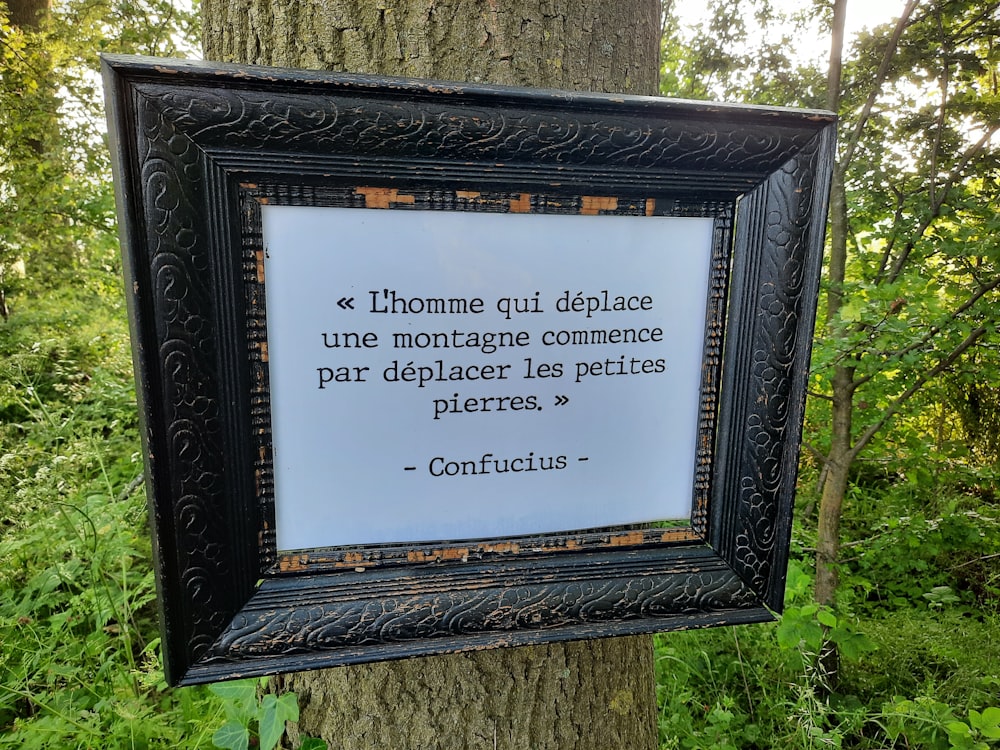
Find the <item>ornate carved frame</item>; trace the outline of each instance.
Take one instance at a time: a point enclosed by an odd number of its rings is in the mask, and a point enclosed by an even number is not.
[[[103,61],[144,444],[167,679],[176,685],[408,656],[768,620],[782,605],[799,443],[834,147],[834,116],[824,112],[470,85],[111,56]],[[266,343],[259,267],[261,202],[460,210],[585,212],[713,216],[716,229],[703,373],[698,459],[690,525],[683,528],[614,528],[517,538],[276,554],[270,470]]]

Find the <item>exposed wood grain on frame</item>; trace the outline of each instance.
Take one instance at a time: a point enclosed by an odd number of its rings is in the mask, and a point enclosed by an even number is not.
[[[531,195],[527,193],[521,193],[517,198],[510,201],[509,208],[512,213],[529,213],[531,210]]]
[[[390,188],[368,187],[357,187],[356,192],[364,197],[366,208],[383,209],[388,209],[393,204],[410,204],[414,203],[415,199],[413,195],[401,194],[398,189]]]
[[[263,248],[255,249],[257,276],[257,280],[259,284],[264,284],[265,280],[265,251]]]
[[[604,212],[614,212],[618,207],[618,198],[609,196],[588,196],[586,195],[581,197],[581,204],[580,213],[583,215],[589,215],[594,216]]]
[[[372,545],[364,548],[326,549],[310,550],[308,554],[286,553],[278,555],[278,567],[281,573],[320,573],[361,566],[369,568],[416,564],[433,564],[448,560],[469,560],[484,561],[500,557],[607,550],[611,548],[671,545],[702,542],[702,537],[689,526],[663,528],[650,528],[627,533],[600,531],[570,535],[552,535],[492,541],[468,542],[450,547],[430,544],[408,545]]]

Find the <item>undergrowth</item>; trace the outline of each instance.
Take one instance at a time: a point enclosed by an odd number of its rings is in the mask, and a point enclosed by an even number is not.
[[[28,304],[0,326],[0,737],[0,748],[205,748],[277,737],[277,706],[291,711],[290,699],[260,697],[254,713],[238,714],[222,695],[200,688],[167,689],[162,679],[149,537],[125,313],[120,299],[81,288],[64,289]],[[1000,512],[991,493],[969,490],[988,480],[965,477],[949,486],[907,482],[854,491],[844,525],[846,535],[839,608],[834,612],[811,604],[810,523],[796,525],[785,613],[777,623],[658,635],[656,661],[661,748],[731,750],[778,748],[969,748],[1000,748]],[[818,654],[828,641],[836,642],[843,660],[834,684],[819,667]]]
[[[843,548],[837,611],[812,604],[811,539],[808,524],[797,523],[793,547],[800,556],[790,564],[785,611],[776,623],[657,635],[656,659],[661,749],[732,750],[775,748],[827,748],[940,750],[1000,748],[1000,533],[1000,508],[957,485],[915,487],[907,483],[862,495],[856,491],[844,524],[849,537]],[[835,676],[820,667],[820,654],[831,642],[837,645],[841,664]]]
[[[75,288],[26,304],[0,328],[0,596],[0,748],[208,748],[221,703],[203,689],[166,690],[159,661],[154,584],[144,496],[139,480],[142,470],[125,316],[121,302]]]

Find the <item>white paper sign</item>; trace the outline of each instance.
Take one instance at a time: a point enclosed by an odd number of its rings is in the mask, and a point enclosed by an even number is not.
[[[690,517],[713,220],[706,218],[582,216],[274,206],[262,206],[277,540],[280,551],[342,545],[490,538]]]

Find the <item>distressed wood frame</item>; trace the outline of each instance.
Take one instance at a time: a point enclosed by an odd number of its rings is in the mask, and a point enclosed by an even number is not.
[[[834,116],[824,112],[458,84],[112,56],[103,62],[144,449],[167,680],[183,684],[437,653],[768,620],[782,605],[799,444],[834,146]],[[705,349],[697,468],[690,525],[681,528],[614,528],[496,540],[450,541],[280,555],[275,550],[264,323],[257,255],[261,249],[259,207],[262,200],[304,205],[347,205],[458,210],[586,212],[713,216],[716,228]]]

